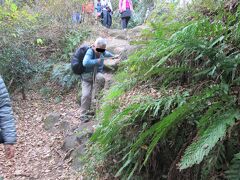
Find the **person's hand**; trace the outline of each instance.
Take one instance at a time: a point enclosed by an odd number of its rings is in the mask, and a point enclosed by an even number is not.
[[[115,55],[111,58],[113,59],[117,59],[121,56],[117,54],[118,55]]]
[[[99,65],[100,64],[101,64],[102,61],[100,57],[97,61]]]
[[[5,152],[5,156],[9,159],[13,158],[15,153],[15,149],[13,144],[5,144],[4,146]]]

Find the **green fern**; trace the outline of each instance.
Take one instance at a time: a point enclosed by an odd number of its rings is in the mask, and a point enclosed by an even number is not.
[[[226,161],[226,154],[225,156],[226,151],[225,146],[224,147],[223,142],[219,142],[215,147],[208,155],[204,160],[204,161],[201,172],[201,180],[211,179],[210,178],[214,173],[215,175],[217,170],[218,171],[222,169]]]
[[[60,63],[56,65],[53,68],[51,79],[59,84],[64,88],[70,89],[72,87],[79,81],[79,76],[74,75],[71,69],[71,64],[62,64]]]
[[[178,124],[182,122],[186,116],[187,116],[191,113],[193,113],[196,106],[199,106],[200,103],[208,98],[212,97],[214,93],[218,87],[215,87],[211,90],[207,89],[202,95],[198,96],[194,96],[190,99],[188,103],[186,103],[181,106],[177,108],[170,114],[162,119],[162,120],[155,124],[146,131],[139,135],[139,137],[136,142],[133,146],[132,151],[136,151],[136,149],[140,146],[144,144],[146,139],[152,136],[151,140],[152,139],[147,151],[146,156],[144,163],[146,163],[154,148],[161,139],[165,137],[170,130]]]
[[[198,139],[189,146],[186,150],[183,156],[179,165],[180,170],[188,168],[194,165],[195,164],[199,164],[203,159],[210,151],[216,144],[217,142],[222,140],[224,138],[229,127],[233,126],[235,123],[235,121],[240,114],[239,110],[231,109],[226,112],[222,112],[222,114],[217,114],[217,115],[211,125],[205,129],[206,130],[200,132]]]
[[[240,153],[236,153],[238,154],[235,154],[228,171],[226,171],[227,177],[230,180],[239,180],[240,178]]]

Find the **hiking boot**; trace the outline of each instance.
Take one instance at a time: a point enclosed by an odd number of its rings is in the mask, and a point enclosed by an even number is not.
[[[92,110],[90,110],[85,114],[88,116],[94,116],[95,114],[96,113]]]
[[[81,116],[80,119],[81,122],[84,123],[91,121],[89,120],[91,119],[87,116]]]

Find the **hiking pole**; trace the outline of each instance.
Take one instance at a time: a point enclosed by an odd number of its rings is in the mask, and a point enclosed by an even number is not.
[[[92,87],[93,89],[92,94],[93,92],[92,101],[94,101],[95,100],[96,92],[96,80],[97,70],[97,66],[94,66],[93,79],[93,83]],[[95,108],[95,112],[96,114],[97,104],[97,100],[96,100]]]

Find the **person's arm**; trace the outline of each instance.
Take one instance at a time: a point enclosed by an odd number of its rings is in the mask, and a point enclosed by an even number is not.
[[[83,60],[83,66],[86,67],[91,67],[96,65],[99,64],[99,59],[93,59],[93,50],[90,48],[89,48],[86,53]]]
[[[129,1],[131,9],[134,13],[133,4],[132,0]]]
[[[114,57],[114,56],[111,52],[107,51],[106,50],[103,54],[104,57]]]
[[[109,0],[108,3],[108,5],[111,11],[113,11],[111,1]]]
[[[0,76],[0,129],[1,129],[4,141],[6,157],[11,158],[14,156],[14,149],[13,144],[17,143],[16,142],[16,131],[15,122],[9,96],[8,92],[2,78]]]
[[[122,10],[122,0],[119,0],[119,11],[121,14]]]
[[[82,5],[82,13],[85,13],[85,5]]]

